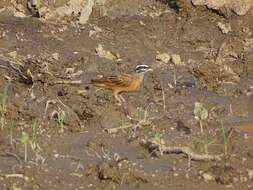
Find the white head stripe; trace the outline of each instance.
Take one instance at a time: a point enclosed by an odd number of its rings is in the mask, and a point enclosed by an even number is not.
[[[149,68],[149,66],[147,65],[142,64],[144,65],[138,65],[137,64],[136,69],[141,68]]]

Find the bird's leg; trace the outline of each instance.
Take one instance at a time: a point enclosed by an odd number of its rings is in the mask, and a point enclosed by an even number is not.
[[[117,101],[117,105],[121,106],[122,105],[122,101],[120,97],[117,92],[114,92],[114,96]]]
[[[122,95],[120,93],[119,96],[122,102],[126,102],[126,101]]]

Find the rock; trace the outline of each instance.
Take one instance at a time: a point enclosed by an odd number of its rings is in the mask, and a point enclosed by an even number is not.
[[[232,31],[231,26],[229,23],[224,23],[226,24],[219,22],[217,23],[219,24],[217,24],[219,28],[223,34],[226,34]]]
[[[249,52],[252,51],[253,45],[253,38],[247,38],[245,39],[244,40],[244,45],[243,49],[245,52]]]
[[[74,68],[66,68],[65,73],[66,74],[73,74],[75,70]]]
[[[205,181],[213,181],[215,179],[213,175],[212,177],[212,175],[207,173],[203,173],[202,176]]]
[[[25,13],[26,12],[26,8],[21,4],[17,2],[14,1],[12,5],[13,7],[11,9],[13,13],[13,14],[15,17],[19,17],[22,18],[27,17]]]
[[[158,54],[156,57],[156,60],[161,61],[164,63],[167,63],[165,64],[169,63],[169,62],[171,58],[169,54],[165,53],[160,53],[162,54]]]
[[[192,0],[193,5],[202,5],[206,6],[211,9],[218,10],[222,12],[225,11],[221,9],[227,8],[234,12],[238,15],[245,15],[248,11],[253,5],[253,0],[216,0]]]
[[[87,90],[77,90],[77,94],[83,97],[87,97]]]
[[[59,60],[59,53],[53,53],[52,56],[53,59],[58,60]]]
[[[179,66],[183,65],[181,61],[180,55],[176,54],[172,54],[171,57],[171,61],[175,66]]]
[[[248,169],[248,171],[247,169],[248,175],[250,180],[253,179],[253,170]]]
[[[11,51],[13,52],[9,52],[8,55],[13,58],[16,59],[17,57],[17,51]]]
[[[98,46],[95,50],[98,56],[104,58],[108,59],[112,61],[118,60],[116,59],[118,58],[109,51],[105,50],[104,50],[102,45],[100,44],[98,44]]]
[[[102,31],[102,29],[97,26],[94,26],[93,30],[90,30],[89,33],[89,37],[91,37],[95,35],[97,37],[99,32],[100,34]]]
[[[57,8],[55,11],[55,12],[59,17],[72,16],[79,16],[79,23],[82,24],[86,24],[92,11],[93,7],[95,3],[95,0],[85,0],[87,1],[79,0],[70,0],[69,2],[62,6]],[[52,16],[54,15],[53,13]]]
[[[90,15],[91,15],[92,11],[92,9],[95,3],[94,0],[88,0],[87,2],[83,7],[81,11],[81,14],[79,18],[79,23],[82,24],[86,24],[88,20]]]
[[[22,12],[14,12],[14,15],[12,16],[22,18],[28,17]]]
[[[40,5],[40,0],[29,0],[28,3],[30,6],[35,7],[39,7]]]

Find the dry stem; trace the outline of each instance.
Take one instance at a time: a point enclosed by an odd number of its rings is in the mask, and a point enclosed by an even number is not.
[[[141,145],[146,148],[151,152],[158,151],[162,153],[171,154],[184,154],[188,156],[191,160],[202,161],[221,161],[223,154],[216,155],[204,154],[199,154],[194,152],[191,148],[187,147],[183,147],[171,146],[173,147],[162,145],[164,144],[159,144],[155,143],[150,140],[146,140],[142,139],[140,142]]]
[[[66,80],[62,80],[58,81],[54,81],[53,84],[82,84],[82,80],[72,80],[74,81]]]

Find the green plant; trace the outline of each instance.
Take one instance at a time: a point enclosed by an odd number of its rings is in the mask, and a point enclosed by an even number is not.
[[[27,162],[28,158],[27,160],[28,154],[28,144],[30,139],[29,136],[26,132],[22,132],[22,135],[20,140],[21,142],[24,146],[25,151],[24,152],[25,156],[24,157],[24,161]]]
[[[208,110],[204,107],[202,103],[198,102],[195,102],[194,107],[194,113],[195,117],[199,120],[199,124],[201,129],[201,133],[203,133],[203,120],[207,119],[208,117]]]
[[[0,93],[0,113],[2,117],[4,116],[7,110],[7,106],[8,92],[8,86],[6,86],[3,91],[3,92]]]
[[[37,121],[34,121],[33,125],[32,123],[32,135],[30,143],[31,145],[32,150],[37,150],[35,149],[39,148],[39,146],[37,142],[37,131],[39,126]]]
[[[66,116],[66,115],[65,111],[62,110],[58,112],[57,122],[59,122],[57,123],[61,126],[61,130],[63,133],[64,129],[64,123]]]
[[[175,64],[173,67],[173,77],[174,85],[176,88],[177,84],[177,67]]]
[[[151,124],[152,122],[153,117],[152,119],[149,115],[149,110],[152,104],[151,102],[145,109],[140,108],[139,110],[139,114],[137,115],[139,115],[138,124],[141,126],[147,126]]]
[[[155,132],[155,134],[152,141],[154,142],[152,143],[163,145],[165,144],[164,139],[163,139],[161,134],[157,132],[156,134]]]
[[[214,141],[210,141],[207,137],[203,137],[201,138],[194,138],[193,140],[194,148],[198,151],[202,153],[209,154],[209,148],[212,144],[213,146]]]
[[[7,107],[8,91],[8,86],[6,86],[3,91],[3,92],[0,93],[0,108],[1,122],[0,121],[1,125],[2,130],[4,126],[4,118],[7,111]]]
[[[11,121],[10,125],[9,123],[10,135],[10,144],[13,145],[13,131],[16,127],[16,125],[14,121]]]
[[[161,139],[161,134],[159,133],[155,133],[153,140],[155,142],[159,144],[160,144],[162,137]]]
[[[228,148],[232,134],[233,130],[230,130],[226,128],[223,126],[223,122],[221,122],[221,127],[220,131],[223,139],[223,143],[224,149],[223,147],[224,151],[224,155],[228,155]]]

